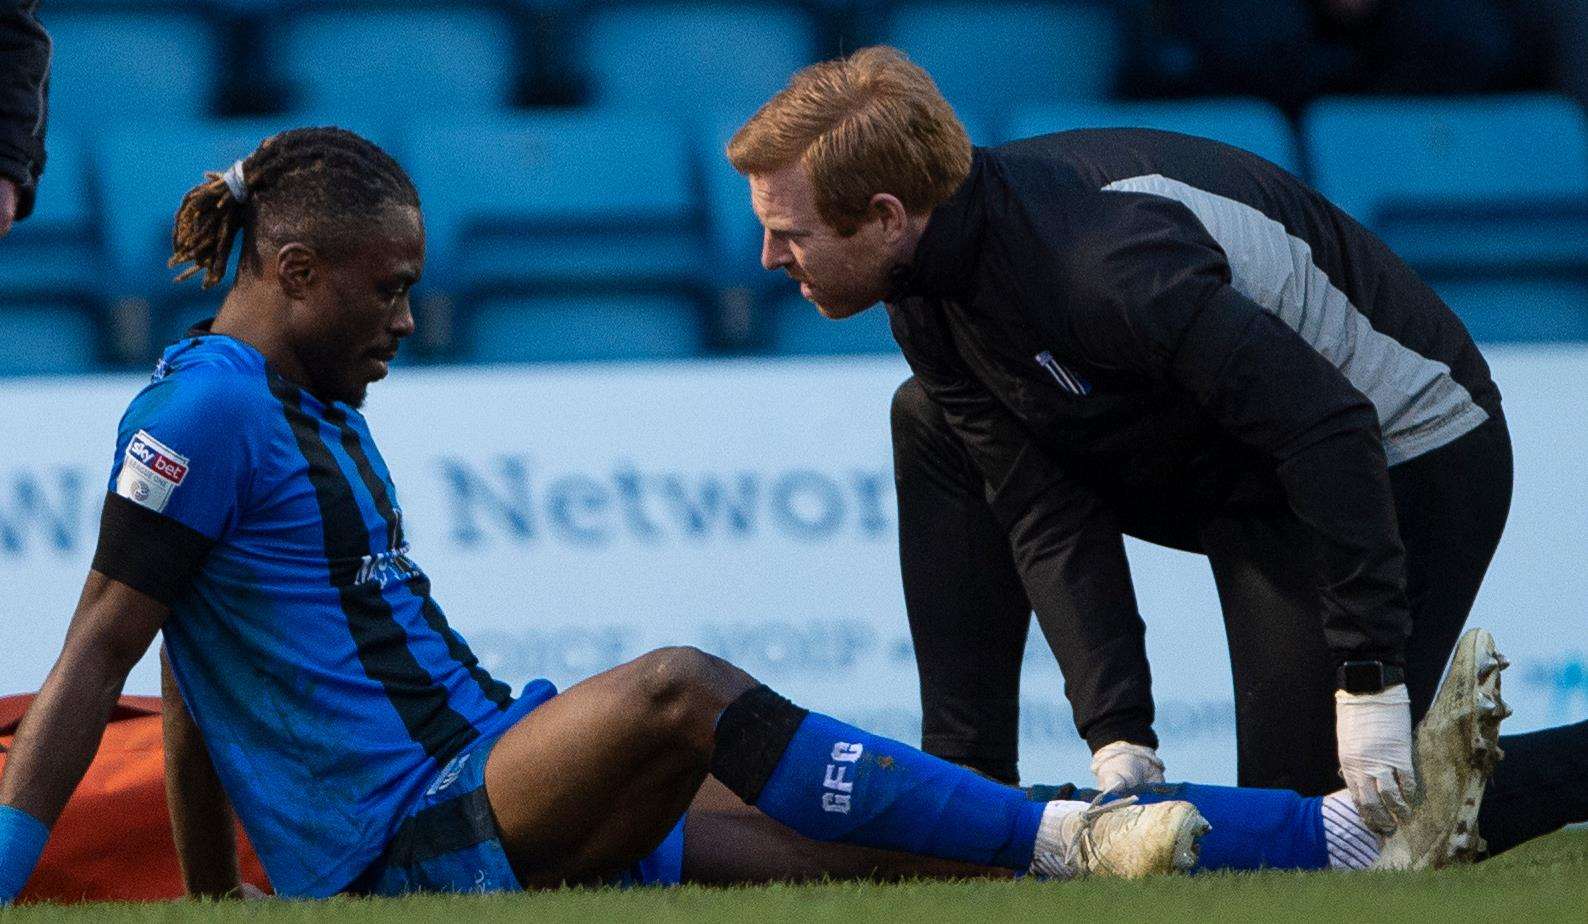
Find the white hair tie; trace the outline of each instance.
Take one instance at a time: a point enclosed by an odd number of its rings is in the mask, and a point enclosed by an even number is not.
[[[248,197],[248,192],[243,174],[243,160],[237,160],[224,173],[222,177],[232,196],[239,203],[245,202]]]

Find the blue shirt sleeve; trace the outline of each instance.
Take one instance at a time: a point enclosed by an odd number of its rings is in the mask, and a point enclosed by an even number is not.
[[[257,419],[250,388],[229,370],[195,367],[154,382],[136,397],[121,421],[109,492],[174,521],[215,542],[226,534],[247,502],[254,469],[252,431]]]

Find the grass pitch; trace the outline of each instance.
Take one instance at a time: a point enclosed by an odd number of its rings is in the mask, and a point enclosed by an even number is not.
[[[1307,921],[1409,921],[1431,924],[1453,921],[1588,921],[1588,831],[1559,832],[1480,865],[1426,873],[1258,873],[1168,877],[1138,882],[1099,880],[1070,883],[994,882],[920,882],[891,885],[845,883],[724,889],[571,890],[520,895],[294,902],[129,904],[25,907],[0,913],[7,924],[39,921],[176,922],[376,922],[480,924],[497,921],[570,922],[633,920],[703,924],[720,921],[799,922],[878,920],[924,924],[945,921],[1065,920],[1085,924],[1107,921],[1214,921],[1225,924]]]

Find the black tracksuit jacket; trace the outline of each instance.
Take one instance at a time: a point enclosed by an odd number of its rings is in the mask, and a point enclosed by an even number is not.
[[[1066,132],[975,151],[969,179],[933,213],[911,265],[897,270],[888,306],[893,331],[914,371],[982,470],[995,516],[1009,532],[1023,580],[1070,619],[1139,620],[1120,534],[1198,552],[1197,523],[1216,513],[1285,505],[1316,534],[1316,567],[1326,641],[1337,658],[1401,661],[1410,624],[1404,562],[1386,468],[1446,445],[1500,412],[1500,398],[1485,362],[1460,321],[1382,242],[1291,174],[1254,155],[1213,141],[1151,130],[1105,129]],[[1150,687],[1144,663],[1098,667],[1111,685]]]
[[[25,218],[32,211],[37,184],[44,168],[47,83],[51,54],[50,39],[34,16],[38,0],[0,0],[0,175],[16,183],[19,190],[17,218]]]

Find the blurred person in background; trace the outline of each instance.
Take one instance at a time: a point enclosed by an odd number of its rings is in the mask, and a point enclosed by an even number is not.
[[[1166,78],[1160,90],[1206,94],[1262,96],[1294,112],[1317,95],[1348,93],[1420,94],[1556,88],[1588,101],[1588,5],[1579,0],[1161,0],[1148,15],[1148,32],[1157,33],[1154,66]]]
[[[32,211],[37,185],[45,163],[44,143],[48,79],[51,50],[49,37],[34,16],[38,0],[0,0],[0,238],[8,233],[14,221],[26,218]]]
[[[893,436],[904,593],[922,688],[924,749],[1002,780],[1017,780],[1019,672],[1032,608],[1064,674],[1064,687],[1102,787],[1162,781],[1149,665],[1123,535],[1206,555],[1219,590],[1234,682],[1239,784],[1325,794],[1343,777],[1364,819],[1387,835],[1416,797],[1409,732],[1426,710],[1502,533],[1511,497],[1511,449],[1498,392],[1483,357],[1454,312],[1376,237],[1287,172],[1243,150],[1191,136],[1137,129],[1080,130],[975,150],[929,76],[894,49],[878,47],[804,69],[740,128],[726,149],[733,166],[749,178],[753,208],[764,226],[762,265],[789,275],[823,315],[841,320],[885,300],[893,331],[914,374],[894,395]]]

